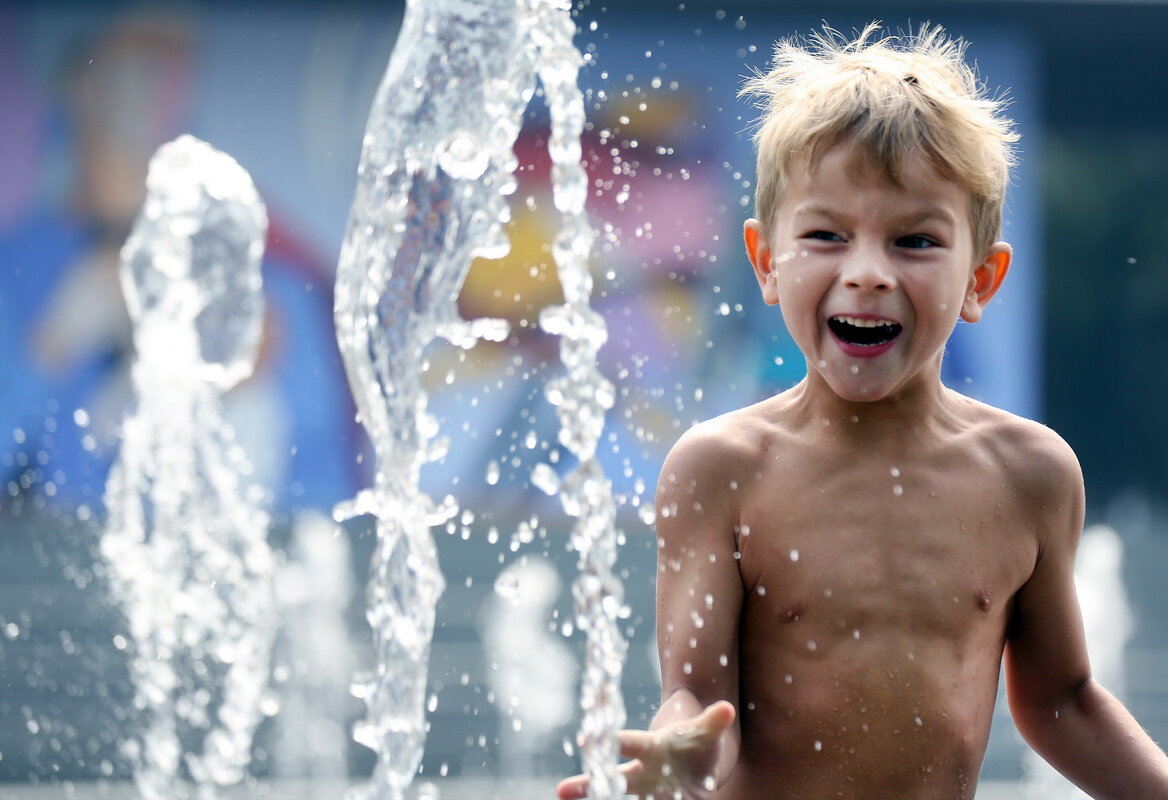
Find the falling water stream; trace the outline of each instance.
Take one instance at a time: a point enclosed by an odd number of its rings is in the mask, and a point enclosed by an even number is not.
[[[199,799],[217,797],[217,787],[240,782],[250,761],[252,736],[260,720],[276,621],[272,587],[273,561],[267,542],[267,516],[247,481],[248,463],[222,418],[220,395],[251,373],[257,353],[263,313],[260,270],[267,214],[248,174],[232,159],[189,135],[161,147],[149,164],[146,201],[122,252],[121,279],[134,330],[136,357],[132,372],[137,406],[124,423],[121,451],[106,486],[107,527],[101,542],[113,592],[127,618],[130,635],[130,669],[144,734],[127,744],[139,791],[146,800],[188,798],[190,780]]]
[[[625,719],[619,684],[624,649],[616,623],[622,606],[620,586],[611,572],[616,546],[613,499],[594,452],[614,393],[597,369],[595,356],[606,337],[604,322],[588,305],[592,284],[587,264],[593,236],[583,209],[587,186],[579,140],[584,124],[583,98],[575,82],[582,59],[572,40],[575,28],[564,0],[409,0],[396,45],[370,111],[353,202],[338,266],[335,305],[337,337],[360,418],[375,448],[374,485],[335,510],[338,519],[368,514],[376,518],[377,540],[369,582],[367,616],[373,632],[377,671],[354,687],[367,703],[367,715],[353,735],[379,756],[372,781],[360,791],[365,798],[400,800],[419,767],[425,738],[425,690],[436,603],[445,586],[430,529],[459,511],[453,496],[436,503],[419,488],[420,468],[448,451],[428,408],[422,378],[426,347],[438,336],[467,349],[481,338],[500,341],[509,333],[505,321],[486,319],[463,321],[455,301],[474,257],[498,258],[509,250],[503,227],[510,213],[504,197],[514,191],[517,162],[512,149],[539,78],[551,112],[554,195],[562,226],[553,248],[566,302],[543,313],[541,327],[559,336],[565,373],[546,390],[561,419],[560,441],[580,462],[558,488],[567,512],[578,519],[571,539],[581,558],[582,574],[575,587],[581,628],[590,640],[583,689],[583,756],[598,798],[617,795],[615,731]],[[556,491],[553,468],[541,464],[535,482]]]

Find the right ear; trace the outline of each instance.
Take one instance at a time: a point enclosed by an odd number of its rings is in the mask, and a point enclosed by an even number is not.
[[[759,220],[751,218],[747,220],[744,226],[744,239],[748,258],[751,263],[758,281],[764,302],[771,306],[779,304],[778,285],[774,259],[764,231]]]

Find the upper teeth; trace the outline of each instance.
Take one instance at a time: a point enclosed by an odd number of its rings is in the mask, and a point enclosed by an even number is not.
[[[859,318],[850,316],[838,315],[834,319],[852,326],[866,328],[871,328],[896,324],[889,320],[883,320],[864,318]]]

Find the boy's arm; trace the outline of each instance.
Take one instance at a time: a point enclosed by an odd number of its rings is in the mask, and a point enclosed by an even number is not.
[[[1007,642],[1006,675],[1011,711],[1018,729],[1039,754],[1094,798],[1168,800],[1168,758],[1117,700],[1092,679],[1073,576],[1074,558],[1084,518],[1083,484],[1079,466],[1071,450],[1060,440],[1051,458],[1033,466],[1032,475],[1042,475],[1039,530],[1039,552],[1033,574],[1017,594]]]
[[[737,558],[738,486],[747,482],[739,473],[749,460],[735,450],[730,437],[708,425],[687,432],[664,463],[657,490],[657,514],[658,558],[656,611],[658,647],[661,665],[663,703],[650,728],[655,731],[685,722],[721,700],[737,708],[739,687],[738,635],[744,592]],[[717,785],[723,784],[739,759],[740,731],[735,714],[721,739],[720,753],[711,773]]]
[[[624,731],[620,733],[621,755],[633,760],[621,766],[630,794],[698,800],[712,796],[714,787],[724,782],[737,762],[740,737],[736,709],[738,689],[738,620],[743,592],[735,554],[736,499],[730,483],[743,462],[728,456],[725,443],[699,429],[687,433],[669,455],[663,467],[657,493],[658,570],[657,575],[657,628],[664,700],[648,731]],[[561,782],[556,791],[561,800],[586,797],[587,777],[577,776]]]

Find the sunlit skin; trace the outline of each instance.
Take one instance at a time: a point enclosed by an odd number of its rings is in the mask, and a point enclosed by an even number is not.
[[[863,166],[845,144],[793,173],[771,225],[747,222],[745,244],[765,302],[782,307],[784,321],[808,362],[808,378],[776,397],[698,425],[680,439],[663,466],[657,494],[658,575],[657,624],[664,699],[650,730],[621,733],[630,793],[691,800],[967,800],[973,798],[990,726],[1003,654],[1012,713],[1029,743],[1096,798],[1168,798],[1168,761],[1119,704],[1091,679],[1071,570],[1085,507],[1078,461],[1063,440],[1044,427],[946,390],[939,379],[943,347],[958,319],[977,322],[1007,273],[1011,253],[1004,243],[974,252],[967,195],[923,158],[910,161],[898,184]],[[587,781],[578,775],[559,784],[559,798],[585,797]]]

